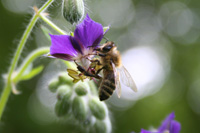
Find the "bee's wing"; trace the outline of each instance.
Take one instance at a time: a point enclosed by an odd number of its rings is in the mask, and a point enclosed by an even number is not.
[[[130,74],[124,66],[122,66],[118,69],[120,73],[120,78],[122,81],[122,83],[129,87],[134,91],[137,92],[137,88],[135,83]]]
[[[120,79],[120,75],[118,71],[117,70],[116,80],[115,78],[116,86],[117,94],[120,99],[121,93],[121,88]]]
[[[115,84],[118,97],[119,99],[121,95],[121,89],[120,78],[120,74],[118,70],[116,68],[113,62],[112,63],[113,70],[114,72],[115,80]]]

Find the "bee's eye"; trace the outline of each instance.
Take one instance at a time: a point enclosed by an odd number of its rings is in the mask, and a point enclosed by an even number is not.
[[[110,51],[112,47],[113,46],[105,46],[104,48],[103,46],[103,51],[106,52]]]

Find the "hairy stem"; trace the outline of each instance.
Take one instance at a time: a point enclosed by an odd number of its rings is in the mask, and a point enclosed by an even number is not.
[[[13,58],[12,63],[11,61],[11,66],[9,70],[7,79],[6,84],[3,90],[0,100],[0,119],[1,121],[2,114],[4,110],[6,104],[8,100],[10,93],[11,93],[12,75],[18,62],[20,56],[26,42],[33,28],[39,17],[38,14],[42,13],[54,0],[48,0],[38,11],[38,12],[34,14],[24,33],[20,41],[16,51]]]
[[[59,33],[64,35],[68,34],[66,33],[57,26],[44,15],[46,14],[41,14],[43,13],[39,14],[40,18],[45,22],[51,27]]]

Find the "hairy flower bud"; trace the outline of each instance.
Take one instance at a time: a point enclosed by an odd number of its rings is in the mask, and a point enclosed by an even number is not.
[[[63,0],[62,11],[62,15],[63,13],[64,18],[72,24],[77,22],[79,21],[83,18],[84,14],[84,4],[83,0]]]
[[[89,89],[89,85],[85,83],[81,82],[80,82],[76,84],[75,87],[75,91],[77,95],[82,96],[86,95],[87,94]]]
[[[56,92],[57,88],[58,88],[59,82],[57,79],[58,78],[54,79],[53,79],[50,81],[48,86],[50,91],[52,92]]]
[[[71,86],[66,85],[62,85],[58,87],[57,94],[57,98],[58,100],[55,106],[55,109],[56,115],[60,117],[61,116],[62,116],[66,115],[69,111],[71,107],[71,103],[70,99],[72,92],[71,88],[69,87]]]
[[[105,119],[106,113],[106,111],[105,111],[103,103],[101,102],[96,98],[93,98],[89,100],[89,107],[92,113],[97,119],[101,120]]]
[[[103,121],[97,120],[96,121],[94,125],[93,132],[98,133],[107,133],[106,125]]]
[[[69,87],[71,86],[65,85],[61,85],[60,87],[59,85],[57,92],[57,96],[58,100],[61,100],[65,98],[67,100],[69,100],[71,96],[72,92],[71,88]]]
[[[79,97],[75,97],[72,104],[72,109],[74,116],[77,120],[83,121],[86,120],[87,114],[86,107],[84,103],[83,98]]]
[[[69,75],[65,72],[61,72],[63,73],[60,73],[58,78],[59,80],[60,85],[61,84],[65,84],[72,85],[73,84],[71,76],[70,78]]]
[[[55,106],[55,109],[56,115],[60,117],[65,115],[69,112],[71,105],[70,107],[70,102],[68,98],[66,97],[65,96],[62,100],[58,100]]]

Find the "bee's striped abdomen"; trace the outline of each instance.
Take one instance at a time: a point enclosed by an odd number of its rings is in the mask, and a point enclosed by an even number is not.
[[[107,99],[113,94],[113,90],[114,91],[116,86],[115,85],[115,80],[114,71],[112,70],[104,70],[104,78],[102,82],[101,83],[99,90],[99,95],[100,101],[102,101]]]

